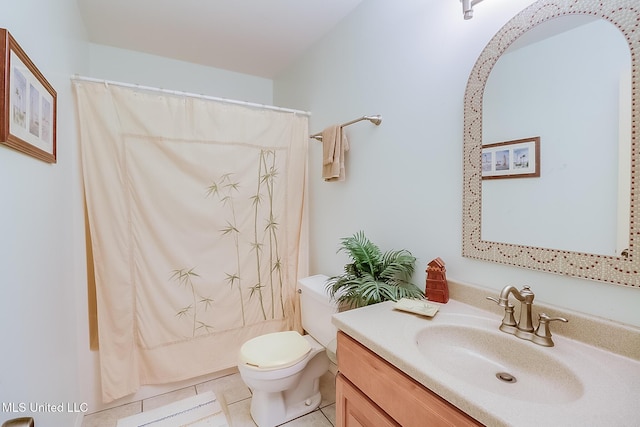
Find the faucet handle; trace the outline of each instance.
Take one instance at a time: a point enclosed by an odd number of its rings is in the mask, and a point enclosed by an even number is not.
[[[500,306],[506,308],[511,307],[515,307],[507,300],[499,299],[491,296],[487,296],[486,299],[494,302]]]
[[[569,322],[568,321],[567,319],[560,317],[550,317],[546,314],[544,313],[540,313],[538,317],[541,324],[547,324],[552,321],[561,321],[565,323]]]
[[[550,347],[554,345],[553,341],[551,339],[552,334],[550,330],[549,323],[552,321],[557,321],[568,322],[568,320],[564,318],[560,317],[550,317],[544,313],[538,314],[539,324],[534,333],[534,342],[538,343],[538,344]]]

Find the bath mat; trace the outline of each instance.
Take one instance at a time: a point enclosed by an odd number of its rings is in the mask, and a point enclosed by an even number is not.
[[[148,411],[144,412],[118,420],[117,427],[229,427],[226,417],[217,398],[213,392],[207,392]]]

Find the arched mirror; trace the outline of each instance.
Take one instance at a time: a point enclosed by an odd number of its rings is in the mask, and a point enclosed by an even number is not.
[[[635,0],[574,1],[564,0],[540,0],[521,12],[504,26],[487,45],[473,68],[465,93],[463,231],[463,256],[556,273],[632,286],[640,286],[640,227],[637,216],[640,209],[639,192],[636,177],[640,174],[638,133],[640,108],[638,104],[640,37],[640,11]]]

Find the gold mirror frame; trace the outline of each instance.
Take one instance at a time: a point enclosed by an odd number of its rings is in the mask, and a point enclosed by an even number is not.
[[[471,258],[576,277],[636,287],[640,286],[640,217],[640,186],[636,180],[640,175],[639,143],[640,121],[640,99],[638,95],[640,83],[640,6],[637,0],[540,0],[523,10],[501,28],[481,53],[473,68],[466,87],[464,107],[463,224],[462,256]],[[548,20],[567,15],[589,15],[607,20],[613,24],[621,31],[628,43],[631,51],[632,83],[631,160],[631,192],[629,250],[627,257],[619,257],[486,241],[481,239],[481,203],[482,189],[481,166],[483,95],[489,74],[500,57],[515,40],[530,29]]]

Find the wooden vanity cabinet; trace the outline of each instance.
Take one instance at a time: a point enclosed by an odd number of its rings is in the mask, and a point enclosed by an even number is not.
[[[389,426],[416,427],[440,427],[483,426],[481,424],[417,382],[358,342],[339,330],[337,352],[339,373],[336,380],[336,411],[337,425],[341,427],[385,427]]]

